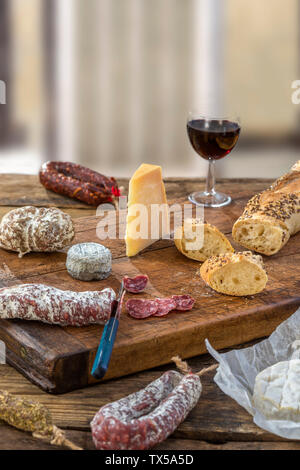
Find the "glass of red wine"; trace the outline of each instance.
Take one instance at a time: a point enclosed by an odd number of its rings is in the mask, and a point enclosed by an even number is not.
[[[188,119],[187,126],[187,130],[190,142],[193,148],[200,156],[208,161],[208,172],[206,182],[206,189],[202,192],[195,192],[189,195],[189,199],[193,204],[202,205],[206,207],[221,207],[231,203],[231,197],[215,190],[215,161],[223,158],[230,154],[237,142],[241,130],[238,118],[228,117],[208,117],[197,113],[191,112]]]

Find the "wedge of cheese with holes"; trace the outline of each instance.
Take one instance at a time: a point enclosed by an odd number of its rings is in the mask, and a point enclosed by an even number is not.
[[[162,177],[162,171],[160,166],[148,164],[143,164],[136,170],[129,183],[128,209],[125,240],[126,244],[126,255],[130,257],[134,256],[169,232],[169,215],[165,188]]]

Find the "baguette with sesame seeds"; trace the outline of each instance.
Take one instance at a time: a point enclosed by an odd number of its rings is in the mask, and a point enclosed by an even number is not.
[[[300,230],[300,160],[291,168],[290,172],[281,177],[273,183],[271,187],[263,192],[252,197],[247,204],[243,213],[233,226],[232,233],[233,239],[241,245],[247,248],[266,255],[272,255],[276,253],[288,242],[289,238]]]
[[[253,295],[260,292],[265,288],[268,278],[263,265],[262,257],[259,255],[254,255],[249,251],[244,252],[228,253],[221,255],[211,257],[203,263],[200,269],[200,273],[202,278],[211,288],[220,293],[236,296],[242,296]]]

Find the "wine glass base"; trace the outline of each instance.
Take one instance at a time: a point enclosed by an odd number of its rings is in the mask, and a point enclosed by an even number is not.
[[[211,194],[204,191],[205,192],[195,192],[189,195],[188,198],[191,203],[198,205],[202,205],[206,207],[215,207],[213,208],[221,207],[225,206],[231,203],[231,197],[223,193],[217,192],[215,192]]]

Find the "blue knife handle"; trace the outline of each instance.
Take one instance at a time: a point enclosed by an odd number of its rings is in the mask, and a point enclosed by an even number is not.
[[[109,319],[104,328],[100,343],[97,352],[91,373],[94,378],[99,379],[103,378],[107,371],[111,356],[118,327],[119,325],[119,320],[114,316]]]

